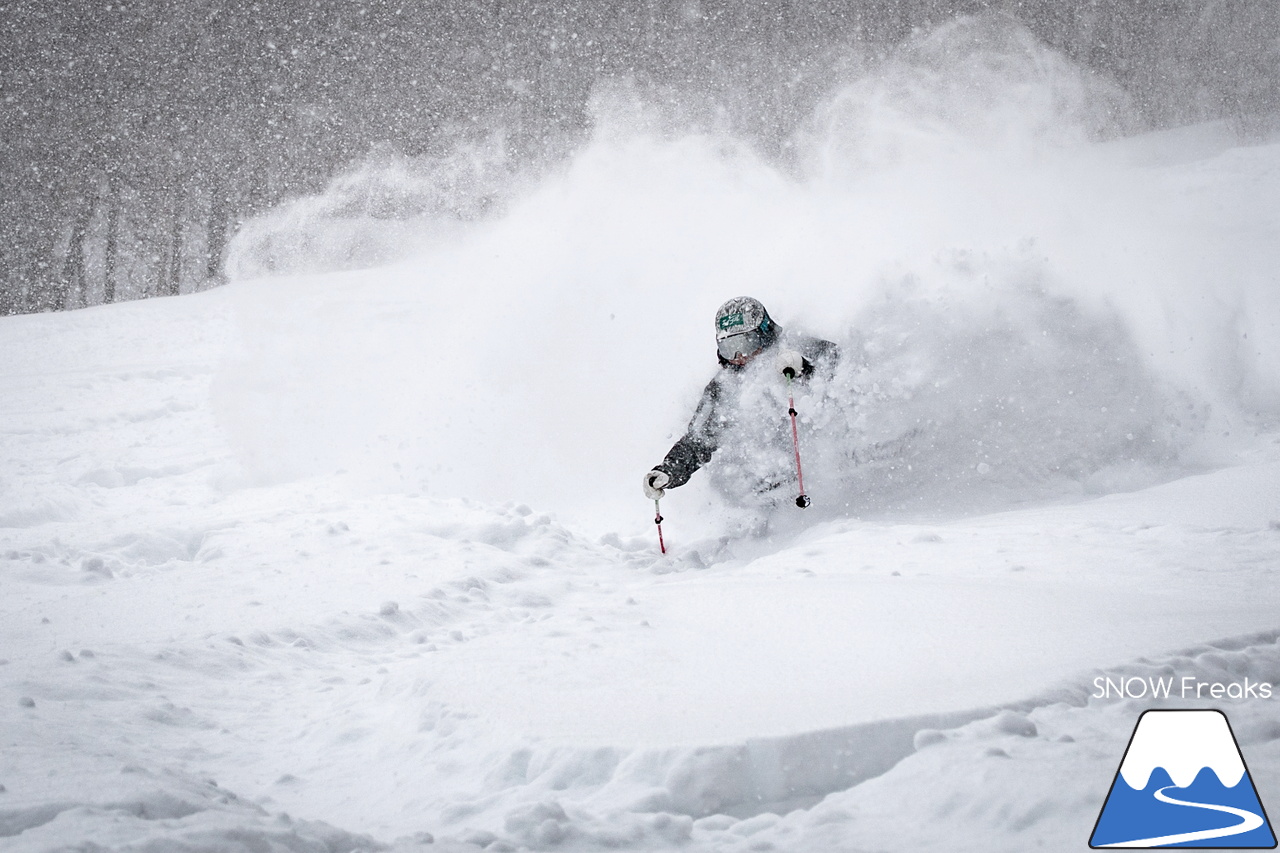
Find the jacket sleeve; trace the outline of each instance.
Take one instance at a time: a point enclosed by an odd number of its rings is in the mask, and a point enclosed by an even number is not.
[[[669,489],[685,484],[696,471],[708,462],[719,446],[723,425],[719,410],[721,388],[718,377],[708,384],[683,437],[673,445],[662,462],[654,468],[667,473],[670,478]]]

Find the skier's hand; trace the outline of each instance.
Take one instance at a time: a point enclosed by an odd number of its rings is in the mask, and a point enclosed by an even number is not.
[[[644,493],[648,499],[659,500],[665,495],[665,488],[670,481],[670,477],[667,473],[660,470],[654,469],[644,475],[642,486]]]
[[[792,379],[797,378],[803,374],[803,369],[804,361],[802,355],[798,352],[794,350],[782,350],[777,357],[777,368],[780,373]]]

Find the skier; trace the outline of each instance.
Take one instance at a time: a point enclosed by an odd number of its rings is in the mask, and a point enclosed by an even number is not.
[[[840,354],[836,343],[785,331],[775,323],[759,300],[740,296],[723,303],[714,316],[720,369],[706,387],[683,437],[674,444],[662,462],[643,476],[643,492],[651,500],[661,499],[668,488],[679,487],[717,454],[714,484],[735,504],[768,508],[779,502],[779,486],[795,478],[786,392],[788,381],[805,382],[816,374],[830,378]]]

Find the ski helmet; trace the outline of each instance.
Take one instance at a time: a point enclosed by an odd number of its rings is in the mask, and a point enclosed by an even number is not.
[[[777,328],[762,303],[752,297],[737,297],[726,302],[717,310],[715,319],[717,347],[721,361],[739,365],[744,364],[752,357],[776,340]]]

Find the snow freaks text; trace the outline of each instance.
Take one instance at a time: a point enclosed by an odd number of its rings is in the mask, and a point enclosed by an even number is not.
[[[1093,680],[1094,691],[1090,696],[1095,699],[1107,699],[1111,698],[1132,699],[1152,698],[1157,699],[1173,698],[1184,699],[1270,699],[1274,695],[1271,683],[1253,681],[1248,678],[1227,683],[1202,681],[1192,676],[1174,677],[1135,676],[1127,678],[1115,678],[1100,676]]]

